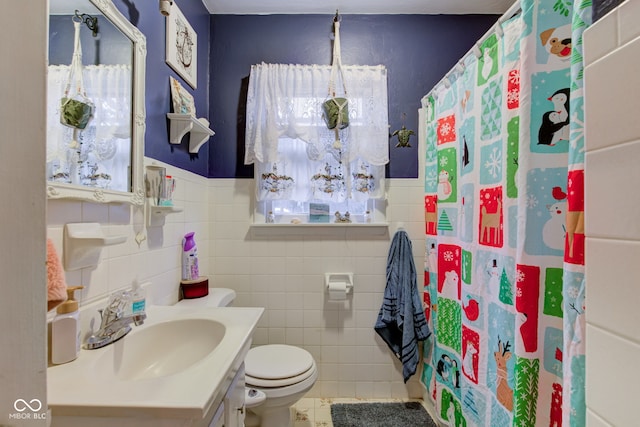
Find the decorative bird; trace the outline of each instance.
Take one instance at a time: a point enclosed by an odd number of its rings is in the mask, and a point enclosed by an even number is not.
[[[554,199],[559,201],[564,200],[567,196],[567,195],[563,190],[562,192],[562,188],[558,186],[552,188],[552,195],[554,198]]]
[[[408,129],[403,125],[401,129],[393,132],[392,136],[397,136],[398,141],[399,141],[397,145],[396,144],[396,148],[401,147],[411,147],[410,143],[409,142],[410,137],[415,134],[415,132],[411,130]]]

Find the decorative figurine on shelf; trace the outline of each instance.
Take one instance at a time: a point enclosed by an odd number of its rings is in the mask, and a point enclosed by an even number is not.
[[[335,214],[336,220],[335,218],[335,223],[351,223],[350,214],[347,210],[344,215],[341,215],[339,211],[336,211]]]
[[[411,147],[409,140],[411,136],[415,134],[415,132],[406,128],[404,122],[406,118],[406,114],[404,112],[402,120],[403,121],[402,128],[393,132],[392,136],[397,136],[399,143],[395,146],[396,148],[401,147]]]
[[[266,223],[275,223],[275,219],[274,215],[272,211],[269,211],[267,216],[266,219]]]

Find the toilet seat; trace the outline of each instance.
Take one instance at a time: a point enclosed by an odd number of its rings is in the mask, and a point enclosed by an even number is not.
[[[255,347],[250,349],[245,359],[245,371],[246,383],[254,386],[271,388],[276,387],[283,387],[295,384],[303,381],[311,376],[316,370],[314,359],[309,352],[301,348],[287,345],[273,344]]]

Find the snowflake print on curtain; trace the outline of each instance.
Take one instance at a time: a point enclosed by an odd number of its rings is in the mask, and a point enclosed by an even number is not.
[[[521,0],[521,13],[506,17],[496,32],[480,42],[478,53],[465,56],[447,78],[449,85],[440,85],[423,99],[426,116],[425,197],[425,310],[436,339],[424,345],[424,367],[421,380],[435,404],[439,421],[451,426],[583,426],[585,422],[584,382],[584,316],[585,310],[584,251],[584,169],[581,35],[591,21],[589,1],[579,1],[565,10],[556,7],[556,0]],[[563,49],[551,48],[551,43],[562,43]]]

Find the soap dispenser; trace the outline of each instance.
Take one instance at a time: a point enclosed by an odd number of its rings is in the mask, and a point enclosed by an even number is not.
[[[52,322],[52,339],[51,362],[54,364],[62,364],[75,360],[78,356],[80,349],[80,335],[78,303],[74,298],[74,292],[84,288],[84,286],[67,287],[67,293],[68,299],[57,307],[56,311],[57,313]]]
[[[136,315],[144,314],[146,309],[146,295],[145,291],[141,286],[137,278],[133,283],[131,293],[130,291],[131,307],[131,314]]]

